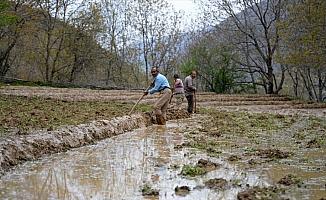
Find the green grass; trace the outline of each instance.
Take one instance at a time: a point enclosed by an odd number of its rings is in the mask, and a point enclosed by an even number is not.
[[[221,133],[228,134],[237,133],[250,135],[250,137],[254,137],[255,133],[263,131],[270,132],[279,130],[290,127],[296,120],[295,117],[271,114],[266,114],[239,112],[226,112],[206,109],[201,112],[211,115],[212,119],[206,126],[210,127],[214,127],[218,129]]]
[[[220,147],[220,143],[218,143],[213,140],[209,140],[209,138],[201,139],[195,139],[191,137],[188,135],[185,136],[190,139],[191,139],[191,143],[190,141],[187,145],[187,147],[198,149],[201,150],[206,151],[207,154],[212,157],[219,157],[219,155],[223,152],[218,148]]]
[[[150,185],[146,184],[143,186],[142,185],[141,191],[143,196],[158,196],[159,194],[159,190],[153,189]]]
[[[38,98],[34,97],[32,98],[12,96],[0,95],[0,136],[4,136],[13,129],[22,133],[37,129],[53,129],[62,125],[75,125],[88,122],[93,120],[110,119],[119,116],[127,115],[131,109],[133,105],[131,104],[115,102],[91,102],[81,101],[75,102]],[[140,104],[136,109],[136,111],[149,111],[150,107],[147,105]]]
[[[198,166],[186,165],[184,165],[182,169],[181,174],[184,176],[188,176],[192,177],[205,174],[206,173],[208,172],[205,169]]]

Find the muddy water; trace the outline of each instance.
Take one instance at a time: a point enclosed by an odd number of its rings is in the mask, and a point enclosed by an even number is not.
[[[2,177],[0,181],[0,199],[7,199],[159,199],[233,199],[241,188],[230,185],[228,189],[223,191],[215,191],[204,188],[204,182],[211,178],[240,179],[242,184],[257,185],[267,185],[265,181],[259,179],[259,175],[255,173],[246,173],[219,159],[212,160],[222,164],[221,168],[198,178],[191,179],[180,176],[181,167],[185,164],[192,164],[205,157],[203,153],[186,150],[174,150],[174,146],[183,143],[184,138],[181,134],[188,125],[184,120],[181,124],[176,121],[168,123],[167,127],[155,126],[144,128],[102,141],[95,145],[84,147],[67,152],[58,154],[33,162],[29,162],[17,167],[13,171]],[[143,197],[140,190],[145,183],[160,190],[159,197]],[[192,191],[185,197],[177,196],[174,191],[175,187],[184,185],[189,186]]]
[[[174,147],[185,142],[184,133],[201,128],[201,121],[205,119],[197,116],[187,120],[169,121],[166,127],[160,126],[153,126],[136,130],[119,136],[104,140],[94,145],[80,148],[50,156],[33,162],[27,162],[1,178],[0,183],[0,199],[110,199],[114,200],[127,199],[187,199],[191,200],[222,199],[236,199],[237,193],[251,186],[270,186],[285,175],[296,170],[300,174],[305,174],[311,181],[310,187],[296,188],[285,196],[290,199],[318,199],[324,196],[325,190],[319,185],[325,180],[324,167],[317,173],[314,168],[311,171],[295,166],[295,162],[273,164],[249,168],[242,161],[236,162],[230,162],[226,159],[231,153],[236,154],[240,149],[229,149],[225,146],[220,157],[208,157],[205,153],[189,148],[175,149]],[[219,168],[202,176],[191,178],[187,178],[180,175],[181,167],[186,164],[195,164],[201,157],[222,165]],[[204,187],[204,182],[213,178],[223,178],[229,181],[225,189],[213,190]],[[159,197],[143,197],[140,191],[145,183],[155,189],[159,189]],[[187,196],[177,196],[174,189],[178,186],[189,186],[191,190]],[[229,143],[234,139],[231,137],[221,141],[221,148],[223,143]],[[319,156],[314,153],[302,152],[303,156]],[[319,168],[323,167],[325,153],[323,154],[319,164]],[[303,167],[315,167],[316,165],[310,163]],[[244,140],[244,145],[249,142]]]

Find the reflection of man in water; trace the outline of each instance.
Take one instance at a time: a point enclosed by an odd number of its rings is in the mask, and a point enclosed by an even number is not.
[[[155,161],[155,175],[151,177],[152,181],[159,182],[163,180],[164,180],[170,176],[169,170],[165,169],[171,164],[171,162],[173,159],[171,154],[173,153],[173,148],[175,144],[179,144],[183,142],[183,137],[179,134],[169,132],[170,130],[171,129],[167,129],[165,126],[154,126],[153,128],[154,136],[155,134],[154,141],[154,148]],[[162,168],[166,168],[164,169],[162,170]]]

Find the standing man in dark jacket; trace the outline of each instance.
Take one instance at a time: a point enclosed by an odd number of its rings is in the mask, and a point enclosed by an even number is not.
[[[196,92],[196,87],[194,85],[193,81],[196,77],[197,76],[197,72],[194,70],[193,70],[190,75],[185,78],[184,88],[185,92],[185,95],[188,102],[188,106],[187,110],[189,114],[193,113],[194,96],[195,90]]]
[[[153,94],[158,92],[161,94],[159,98],[155,103],[153,107],[154,108],[154,112],[156,116],[157,123],[160,125],[165,125],[166,123],[166,113],[172,94],[169,83],[166,77],[163,75],[159,73],[159,69],[156,67],[152,67],[151,72],[152,75],[154,79],[154,86],[149,91],[144,93],[144,95],[147,95],[148,93]]]

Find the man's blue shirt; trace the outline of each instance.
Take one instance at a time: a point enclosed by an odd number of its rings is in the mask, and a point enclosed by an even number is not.
[[[166,87],[170,87],[169,83],[166,77],[163,75],[159,73],[155,78],[154,81],[155,86],[151,89],[149,91],[150,94],[152,94],[156,92],[158,92],[165,88]]]

